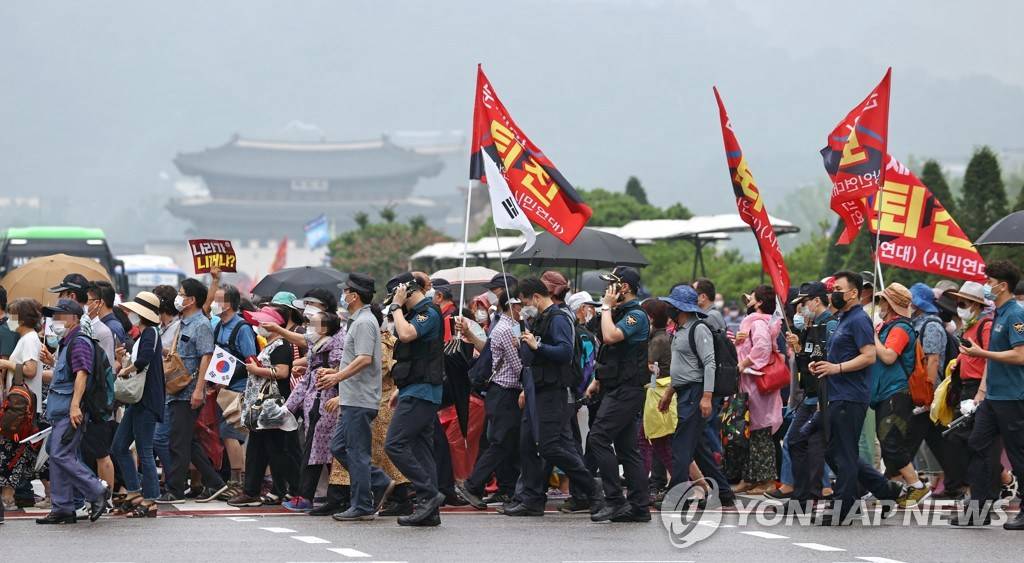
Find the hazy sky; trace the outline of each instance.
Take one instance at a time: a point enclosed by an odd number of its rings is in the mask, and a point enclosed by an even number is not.
[[[37,1],[0,3],[0,195],[46,195],[49,202],[72,201],[80,213],[99,214],[112,196],[122,236],[173,236],[183,227],[161,209],[173,188],[159,173],[176,174],[171,161],[175,153],[222,144],[234,133],[273,138],[293,119],[318,125],[334,140],[368,138],[390,131],[468,129],[476,62],[482,62],[499,95],[525,131],[576,185],[621,188],[629,175],[639,175],[656,204],[680,201],[699,212],[728,211],[732,205],[711,85],[718,84],[753,171],[771,206],[793,187],[825,178],[817,151],[836,122],[893,66],[890,150],[895,154],[965,159],[975,145],[990,144],[999,149],[1021,148],[1017,128],[1024,120],[1024,46],[1017,27],[1024,17],[1023,2],[860,1],[856,2],[559,0],[402,2],[130,1]],[[461,157],[429,191],[444,193],[466,174]]]

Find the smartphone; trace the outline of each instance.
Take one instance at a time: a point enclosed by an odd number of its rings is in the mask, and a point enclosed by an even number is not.
[[[960,337],[959,341],[962,346],[966,348],[970,348],[974,346],[973,345],[971,341],[967,339]]]
[[[513,332],[514,336],[517,340],[521,337],[523,332],[523,328],[519,325],[515,325],[513,328]]]

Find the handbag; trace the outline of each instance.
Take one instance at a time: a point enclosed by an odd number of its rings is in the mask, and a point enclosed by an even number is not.
[[[763,375],[754,378],[755,383],[760,393],[765,394],[775,392],[789,385],[792,377],[788,364],[785,357],[781,352],[775,350],[775,344],[773,339],[772,346],[773,349],[769,363],[761,369]]]
[[[242,423],[242,394],[231,390],[227,388],[223,388],[218,391],[216,400],[222,411],[223,420],[234,428],[240,430],[246,428]]]
[[[177,353],[181,332],[181,326],[179,325],[171,350],[167,356],[163,358],[163,365],[165,384],[165,390],[168,395],[173,395],[178,393],[187,387],[192,382],[193,376],[186,368],[181,358]]]
[[[149,370],[148,364],[145,369],[123,377],[117,377],[115,380],[114,390],[115,400],[120,403],[127,405],[138,403],[141,399],[145,388],[147,374]],[[158,341],[154,340],[154,345],[153,349],[155,354]],[[159,338],[159,333],[155,333],[155,338]],[[156,358],[151,358],[151,363]]]
[[[257,397],[246,414],[244,425],[250,430],[266,430],[275,429],[287,431],[298,429],[298,423],[294,416],[285,406],[285,400],[274,381],[268,381],[263,384]]]

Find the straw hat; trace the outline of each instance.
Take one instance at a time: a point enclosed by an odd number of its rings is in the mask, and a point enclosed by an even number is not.
[[[149,291],[144,291],[137,294],[132,301],[124,302],[120,304],[120,308],[136,313],[140,317],[154,324],[160,324],[159,309],[160,302],[159,297]]]
[[[885,299],[893,310],[895,312],[901,316],[906,317],[910,316],[909,306],[912,299],[911,292],[904,285],[897,283],[892,283],[881,292],[876,292],[874,296],[876,300],[881,299]]]

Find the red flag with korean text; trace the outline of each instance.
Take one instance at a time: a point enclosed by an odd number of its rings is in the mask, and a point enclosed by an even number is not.
[[[498,98],[479,64],[475,96],[470,171],[470,179],[481,180],[485,178],[484,153],[496,163],[518,205],[532,222],[536,223],[566,244],[571,244],[592,215],[592,211],[546,155],[522,132]]]
[[[883,187],[865,206],[870,217],[869,232],[873,235],[880,229],[878,255],[880,262],[902,268],[984,283],[985,261],[953,218],[928,188],[903,163],[888,155]],[[871,244],[876,239],[872,235]]]
[[[849,244],[856,237],[868,214],[865,198],[877,192],[884,182],[884,158],[887,154],[888,122],[891,67],[881,81],[864,100],[853,109],[830,133],[827,146],[821,150],[825,168],[833,184],[831,195],[830,208],[839,215],[846,226],[836,244]]]
[[[772,224],[765,204],[743,154],[717,88],[713,88],[717,100],[727,163],[738,210],[740,216],[751,228],[758,242],[763,269],[769,275],[776,293],[782,301],[786,301],[790,285],[790,277]]]

